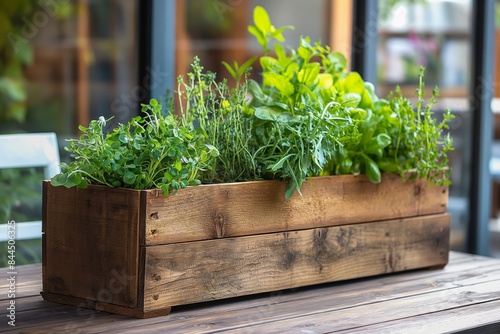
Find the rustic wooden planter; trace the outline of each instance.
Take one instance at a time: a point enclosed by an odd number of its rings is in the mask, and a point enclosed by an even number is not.
[[[180,191],[174,196],[165,197],[160,190],[140,191],[91,185],[85,190],[52,186],[46,181],[43,188],[43,299],[138,317],[151,317],[169,313],[172,306],[252,294],[420,268],[443,267],[448,262],[450,220],[447,212],[448,188],[429,186],[422,180],[404,182],[399,176],[386,174],[380,184],[373,184],[363,176],[337,176],[312,178],[302,186],[303,197],[296,194],[289,200],[284,199],[284,182],[262,181],[189,187]]]

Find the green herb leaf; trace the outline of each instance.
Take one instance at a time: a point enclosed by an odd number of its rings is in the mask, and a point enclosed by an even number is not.
[[[369,180],[374,183],[380,183],[381,181],[381,173],[379,168],[376,162],[375,162],[371,159],[366,157],[365,159],[365,163],[366,173]]]
[[[347,107],[356,107],[360,104],[361,100],[361,96],[357,93],[345,93],[342,99],[342,104]]]
[[[286,77],[277,73],[271,72],[264,72],[263,77],[263,81],[264,85],[271,87],[277,90],[281,94],[286,97],[292,95],[294,92],[294,88],[293,84],[288,81]]]
[[[259,30],[265,34],[269,33],[271,30],[271,22],[266,10],[262,7],[260,6],[256,6],[253,13],[253,18],[255,25]]]

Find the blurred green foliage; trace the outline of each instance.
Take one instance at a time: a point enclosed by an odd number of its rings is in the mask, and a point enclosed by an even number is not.
[[[26,91],[23,73],[23,68],[32,62],[33,58],[33,51],[28,39],[23,36],[23,18],[28,18],[34,9],[33,1],[29,0],[20,0],[16,1],[4,1],[0,2],[0,121],[9,120],[15,120],[19,122],[23,122],[26,114]]]
[[[500,28],[500,0],[496,0],[495,3],[495,24],[496,28]]]
[[[38,168],[14,168],[0,170],[0,187],[2,190],[0,193],[0,224],[5,224],[12,220],[18,223],[25,221],[41,220],[41,182],[43,179],[43,171]],[[33,240],[20,240],[16,241],[16,265],[21,265],[41,262],[41,239],[35,239]],[[0,267],[7,266],[8,257],[4,256],[0,256]],[[6,254],[7,242],[0,242],[1,254]]]
[[[41,251],[42,247],[42,243],[41,239],[33,239],[31,240],[20,240],[15,243],[16,248],[15,259],[16,262],[15,266],[25,265],[28,264],[41,263],[42,259]],[[0,268],[8,267],[8,260],[9,260],[7,256],[2,256],[0,259]],[[7,249],[7,242],[0,242],[0,249]]]
[[[68,16],[72,10],[71,4],[66,1],[41,2],[33,0],[16,0],[14,1],[0,1],[0,123],[6,121],[14,121],[20,123],[25,122],[27,111],[27,91],[24,73],[25,67],[33,63],[34,56],[32,43],[38,32],[52,19],[60,19]]]
[[[33,168],[13,168],[9,169],[4,169],[0,170],[0,186],[2,190],[0,193],[0,224],[7,223],[8,220],[22,221],[31,220],[41,220],[41,214],[40,206],[41,200],[41,185],[43,178],[43,173],[41,169]]]

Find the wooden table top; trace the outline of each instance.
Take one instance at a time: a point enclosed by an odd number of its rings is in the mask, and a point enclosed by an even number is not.
[[[8,326],[7,308],[12,300],[8,296],[9,285],[7,268],[0,268],[0,332],[9,331],[20,333],[209,333],[221,332],[252,333],[431,333],[454,332],[474,328],[470,333],[500,333],[500,259],[450,252],[450,263],[443,269],[421,270],[328,284],[187,306],[174,307],[169,315],[147,319],[138,319],[47,302],[41,299],[41,265],[30,265],[16,268],[15,283],[15,327]]]

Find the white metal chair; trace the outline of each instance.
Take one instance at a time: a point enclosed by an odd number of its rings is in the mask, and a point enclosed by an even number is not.
[[[0,169],[15,168],[40,167],[44,167],[44,178],[49,179],[60,172],[60,160],[56,133],[31,133],[29,134],[18,134],[0,135]],[[15,239],[18,240],[41,238],[41,221],[32,221],[30,222],[16,222],[16,234]],[[7,225],[5,221],[0,224],[0,241],[8,241]]]

